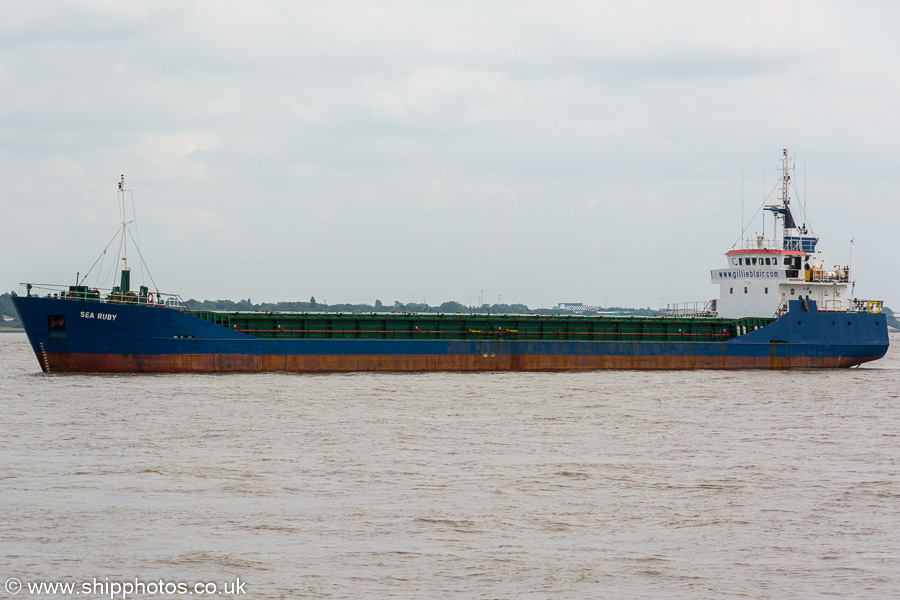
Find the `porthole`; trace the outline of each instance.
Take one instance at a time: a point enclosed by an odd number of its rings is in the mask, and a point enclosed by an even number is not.
[[[848,326],[851,326],[851,322],[849,320],[847,323]]]
[[[835,324],[835,322],[833,321],[829,324],[832,326],[836,325]]]

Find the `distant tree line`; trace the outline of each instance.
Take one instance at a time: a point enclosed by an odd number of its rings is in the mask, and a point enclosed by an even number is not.
[[[360,312],[379,313],[402,312],[437,313],[482,313],[527,314],[533,312],[529,307],[523,304],[486,304],[480,307],[470,307],[456,301],[450,301],[434,306],[424,303],[402,303],[396,300],[391,304],[385,304],[376,299],[374,304],[351,304],[347,303],[329,304],[316,301],[315,297],[311,297],[309,301],[289,301],[273,303],[253,303],[250,298],[237,301],[227,300],[203,300],[189,299],[185,303],[190,310],[258,311],[324,312]],[[540,309],[546,313],[556,309]],[[556,311],[567,313],[572,311]]]
[[[571,310],[555,308],[532,308],[520,303],[508,304],[504,303],[486,304],[479,306],[469,306],[456,301],[448,301],[438,305],[431,305],[424,303],[404,303],[396,301],[389,305],[377,300],[372,304],[328,304],[316,301],[315,297],[311,297],[309,301],[293,301],[255,304],[249,299],[236,301],[228,300],[203,300],[189,299],[185,303],[190,310],[253,311],[296,312],[364,312],[373,313],[404,312],[449,314],[458,313],[505,314],[529,314],[534,313],[566,315],[570,314],[600,314],[592,311],[577,313]],[[657,315],[659,311],[649,308],[639,308],[611,307],[603,313],[613,312],[631,315]]]

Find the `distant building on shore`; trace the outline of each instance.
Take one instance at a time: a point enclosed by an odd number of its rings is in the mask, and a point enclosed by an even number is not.
[[[599,306],[595,305],[586,305],[582,303],[560,303],[557,305],[557,309],[564,310],[569,310],[573,312],[580,312],[593,311],[595,312],[603,310],[603,308]]]

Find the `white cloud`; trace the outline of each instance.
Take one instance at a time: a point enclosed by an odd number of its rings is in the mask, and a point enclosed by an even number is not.
[[[476,121],[492,118],[504,118],[521,106],[522,100],[514,85],[501,74],[473,71],[445,65],[432,65],[415,71],[399,82],[381,83],[371,95],[370,103],[377,117],[409,121],[419,118],[437,118],[457,124],[461,121]]]
[[[216,146],[217,142],[216,136],[213,132],[197,131],[189,131],[165,135],[150,133],[145,135],[135,150],[137,156],[148,163],[148,168],[154,170],[160,175],[174,176],[179,175],[204,175],[203,166],[190,158],[198,151],[208,150]]]
[[[148,220],[156,227],[164,228],[166,233],[178,235],[183,239],[190,239],[191,235],[202,234],[206,231],[217,229],[222,225],[223,219],[221,214],[213,210],[194,207],[169,204],[160,204],[146,208],[142,207],[142,212],[148,213]],[[155,237],[164,237],[158,233]]]
[[[742,0],[727,2],[716,0],[693,0],[689,2],[672,2],[665,0],[633,0],[628,2],[574,2],[562,4],[546,2],[525,3],[525,11],[533,23],[542,23],[549,32],[548,39],[566,40],[565,46],[597,57],[666,60],[680,54],[695,57],[747,57],[757,61],[761,58],[795,61],[799,56],[813,56],[832,52],[842,46],[843,38],[837,6],[832,2],[817,0]]]
[[[292,116],[298,121],[304,123],[314,123],[324,118],[323,112],[317,107],[309,104],[299,103],[295,103],[292,108],[291,111]]]

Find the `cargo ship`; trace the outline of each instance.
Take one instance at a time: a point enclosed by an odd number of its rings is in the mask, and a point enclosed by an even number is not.
[[[122,237],[126,252],[118,286],[105,290],[85,286],[81,277],[73,286],[53,286],[25,283],[13,300],[41,369],[47,372],[152,373],[503,371],[564,371],[610,369],[741,369],[846,368],[881,358],[888,350],[889,336],[881,301],[855,299],[849,265],[828,267],[816,237],[795,221],[790,206],[790,168],[787,149],[781,159],[781,204],[764,206],[783,232],[779,239],[757,236],[726,252],[724,266],[710,271],[712,283],[719,286],[719,296],[696,311],[673,308],[658,316],[617,316],[605,315],[267,312],[191,311],[179,297],[142,286],[133,291],[127,257],[124,177],[118,182],[123,205]]]

